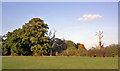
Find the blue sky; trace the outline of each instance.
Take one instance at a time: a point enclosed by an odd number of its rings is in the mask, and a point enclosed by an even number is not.
[[[56,32],[56,37],[61,39],[64,38],[67,40],[71,40],[75,42],[76,43],[80,43],[84,44],[87,49],[91,48],[93,46],[98,45],[98,37],[96,36],[96,32],[101,31],[103,31],[103,36],[104,34],[103,40],[103,44],[104,42],[105,46],[116,43],[118,43],[118,3],[116,2],[3,2],[2,5],[2,33],[0,33],[1,35],[5,34],[9,31],[12,31],[17,28],[20,28],[31,19],[34,18],[39,17],[45,21],[45,23],[47,23],[50,28],[49,30],[54,31],[55,28]]]

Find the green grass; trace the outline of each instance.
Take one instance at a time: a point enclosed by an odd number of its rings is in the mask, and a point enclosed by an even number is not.
[[[10,57],[5,56],[7,57],[2,57],[2,68],[5,69],[117,69],[118,67],[118,58],[103,58],[101,57],[102,58],[98,57],[95,58],[91,57],[48,57],[32,56],[20,56],[12,57],[8,56]]]

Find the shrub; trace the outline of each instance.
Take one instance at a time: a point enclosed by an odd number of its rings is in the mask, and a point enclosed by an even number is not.
[[[106,51],[104,48],[100,49],[101,50],[98,49],[95,51],[96,57],[105,57]]]
[[[88,49],[87,55],[91,57],[94,57],[95,55],[95,51],[94,51],[90,49],[89,51]]]
[[[60,55],[65,56],[67,56],[67,53],[65,49]]]
[[[56,52],[55,55],[58,56],[58,52]]]
[[[109,57],[118,56],[118,45],[113,44],[109,46],[108,46],[105,48],[106,52],[106,56]]]
[[[87,54],[87,50],[83,48],[79,48],[81,49],[78,49],[78,55],[81,56],[86,56]]]
[[[118,56],[118,45],[113,44],[111,45],[110,45],[104,48],[100,49],[94,49],[96,48],[92,49],[89,49],[87,53],[88,56],[93,57],[114,57]]]
[[[16,53],[11,53],[11,56],[18,56],[18,54]]]
[[[39,56],[41,54],[39,54],[35,52],[34,54],[33,52],[33,56]]]

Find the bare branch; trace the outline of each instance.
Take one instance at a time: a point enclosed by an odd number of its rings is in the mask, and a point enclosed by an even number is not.
[[[103,38],[103,34],[102,37],[100,38]]]
[[[98,32],[96,32],[96,35],[99,36]]]
[[[98,37],[99,35],[99,50],[101,47],[101,43],[102,41],[101,40],[103,37],[102,33],[103,35],[103,30],[101,33],[100,30],[98,34],[96,31],[97,35]]]

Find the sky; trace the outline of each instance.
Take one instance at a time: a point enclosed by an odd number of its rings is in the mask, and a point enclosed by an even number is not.
[[[118,3],[116,2],[3,2],[2,5],[2,33],[0,33],[0,35],[4,35],[5,34],[9,31],[11,32],[15,29],[20,28],[26,23],[28,23],[30,19],[35,18],[41,18],[49,27],[49,31],[51,30],[53,33],[55,29],[56,31],[56,38],[60,38],[61,39],[65,38],[65,40],[70,40],[76,43],[79,43],[84,44],[87,49],[88,49],[95,46],[96,45],[98,45],[98,36],[96,36],[96,32],[103,31],[104,38],[103,36],[102,40],[105,46],[107,46],[111,44],[117,44],[118,42]]]

